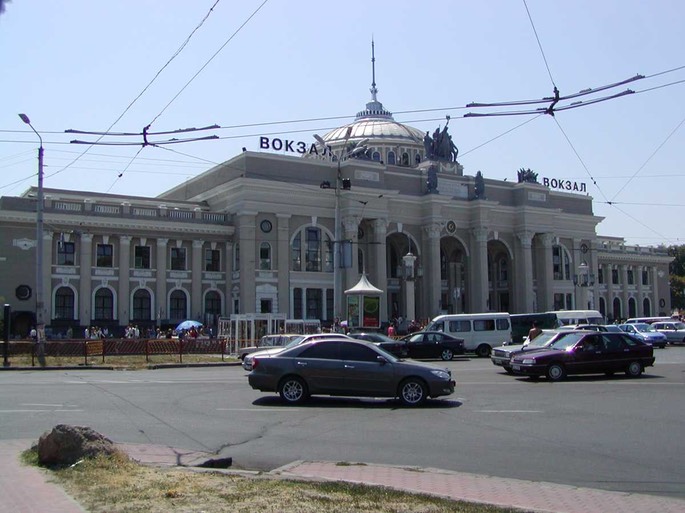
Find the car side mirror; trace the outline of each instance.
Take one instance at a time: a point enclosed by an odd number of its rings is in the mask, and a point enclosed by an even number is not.
[[[381,355],[377,355],[376,360],[382,365],[384,365],[388,363],[388,362],[387,358]]]

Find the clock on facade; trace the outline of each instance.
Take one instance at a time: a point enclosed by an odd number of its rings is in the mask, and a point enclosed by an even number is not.
[[[272,228],[272,223],[268,220],[263,220],[260,224],[260,226],[261,230],[265,233],[267,233],[271,232]]]
[[[589,248],[587,244],[583,243],[580,247],[582,253],[586,253],[588,252]]]
[[[448,221],[446,225],[446,231],[450,234],[454,234],[456,231],[456,223],[453,221]]]

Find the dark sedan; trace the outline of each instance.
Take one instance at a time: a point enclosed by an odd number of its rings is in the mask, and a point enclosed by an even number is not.
[[[544,374],[550,381],[559,381],[569,374],[586,374],[603,373],[611,375],[617,372],[624,372],[631,377],[637,377],[641,375],[645,367],[654,365],[654,359],[652,346],[628,334],[588,332],[575,332],[569,334],[541,350],[518,354],[511,359],[511,368],[515,374],[527,375],[534,379]]]
[[[421,359],[439,358],[446,361],[451,359],[456,355],[462,355],[465,353],[464,344],[464,340],[452,336],[439,331],[419,331],[401,338],[406,344],[408,358]]]
[[[405,342],[394,339],[384,334],[371,332],[369,333],[352,333],[348,335],[353,338],[370,342],[400,358],[404,358],[408,356],[407,346]]]
[[[437,397],[453,394],[455,385],[449,370],[431,364],[400,359],[370,343],[359,340],[343,340],[324,339],[308,342],[264,358],[258,356],[254,358],[248,380],[251,387],[264,392],[278,392],[286,404],[301,404],[311,395],[359,396],[368,397],[398,397],[405,406],[417,406],[423,403],[427,397]]]

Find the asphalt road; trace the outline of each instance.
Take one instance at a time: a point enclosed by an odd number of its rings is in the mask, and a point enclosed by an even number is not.
[[[190,368],[143,371],[97,371],[93,370],[0,372],[0,439],[36,438],[59,423],[89,426],[118,442],[159,444],[232,456],[237,467],[268,470],[298,459],[368,462],[399,465],[413,465],[605,489],[685,498],[685,346],[655,351],[658,363],[639,379],[597,376],[571,377],[562,383],[536,382],[506,375],[485,359],[460,359],[448,363],[458,384],[454,396],[430,401],[421,409],[405,409],[395,400],[314,398],[303,407],[284,407],[275,395],[251,390],[242,367]]]

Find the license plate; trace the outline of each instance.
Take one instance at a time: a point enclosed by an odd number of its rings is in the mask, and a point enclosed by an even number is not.
[[[515,370],[520,370],[521,368],[521,366],[519,365],[512,365],[512,369]]]

